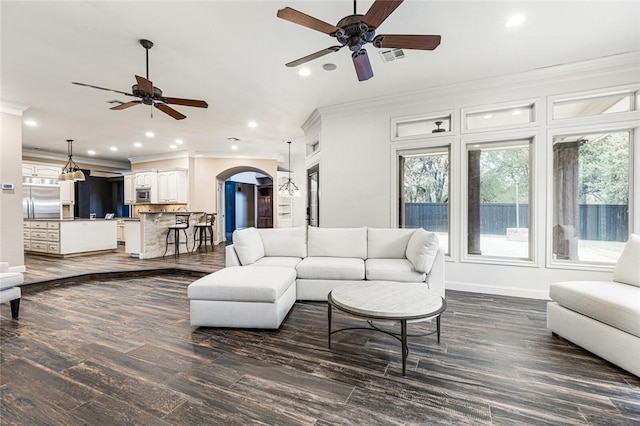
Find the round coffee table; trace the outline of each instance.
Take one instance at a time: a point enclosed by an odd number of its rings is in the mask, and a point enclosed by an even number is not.
[[[434,292],[429,290],[426,283],[410,283],[379,281],[364,281],[346,284],[337,287],[328,294],[328,345],[331,349],[331,335],[338,332],[357,329],[376,330],[392,336],[402,342],[402,371],[404,376],[406,369],[406,359],[409,352],[407,342],[407,321],[436,317],[436,330],[430,334],[437,333],[437,341],[440,342],[440,314],[446,310],[446,303],[444,299]],[[332,310],[333,306],[343,312],[368,320],[369,327],[351,327],[332,331]],[[381,329],[373,324],[372,320],[383,321],[400,321],[402,331],[398,334]]]

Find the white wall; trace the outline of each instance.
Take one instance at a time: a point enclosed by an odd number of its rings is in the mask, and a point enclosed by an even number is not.
[[[412,142],[421,145],[440,142],[452,142],[452,187],[450,199],[453,249],[446,266],[447,288],[500,294],[546,298],[550,282],[568,279],[610,279],[612,267],[589,271],[551,268],[546,266],[547,232],[545,222],[547,215],[547,190],[546,186],[548,149],[551,145],[549,134],[551,126],[547,123],[546,108],[549,96],[640,83],[640,52],[577,64],[572,64],[516,75],[478,81],[390,98],[320,108],[321,136],[320,185],[321,190],[320,223],[321,227],[349,227],[354,226],[397,227],[397,197],[394,147],[401,145],[391,140],[391,118],[421,114],[453,113],[454,121],[453,132]],[[461,134],[460,109],[530,99],[537,100],[537,124],[523,131],[514,131],[535,137],[536,160],[534,167],[537,174],[535,200],[534,262],[527,266],[510,266],[466,262],[461,259],[463,216],[459,211],[466,206],[461,198],[463,146],[465,142],[483,135]],[[633,230],[640,231],[640,172],[634,176],[636,221]],[[640,134],[636,134],[636,147],[640,146]],[[640,163],[636,158],[636,170],[640,171]]]

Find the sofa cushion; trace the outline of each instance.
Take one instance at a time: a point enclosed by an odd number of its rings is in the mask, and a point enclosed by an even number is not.
[[[235,250],[242,265],[250,265],[265,255],[265,251],[259,231],[255,228],[252,227],[241,230],[237,230],[233,232],[232,238]]]
[[[640,235],[636,234],[630,234],[629,238],[618,261],[614,270],[613,280],[618,282],[640,287]]]
[[[365,277],[365,264],[364,260],[356,258],[320,257],[308,257],[299,262],[296,268],[298,278],[307,279],[344,280],[363,280]]]
[[[296,266],[302,259],[298,257],[271,256],[270,256],[265,256],[252,264],[251,266],[273,266],[286,267],[290,268],[295,269]]]
[[[367,227],[355,228],[330,228],[308,227],[308,257],[315,257],[359,258],[362,259],[367,259]]]
[[[2,290],[17,286],[23,284],[23,274],[19,272],[0,272],[0,290]]]
[[[611,281],[569,281],[550,284],[550,298],[562,306],[566,308],[634,335],[640,337],[640,289],[637,287]]]
[[[282,257],[292,257],[303,258],[307,256],[307,244],[306,227],[297,227],[293,228],[262,228],[258,230],[261,237],[264,249],[264,256],[269,257],[277,256]]]
[[[409,240],[415,231],[415,229],[402,229],[404,228],[394,229],[367,228],[367,259],[406,259],[406,251]]]
[[[295,270],[291,268],[258,266],[237,266],[222,269],[197,280],[188,286],[188,298],[194,300],[239,301],[262,302],[274,302],[282,296],[295,282],[296,277]]]
[[[367,280],[397,281],[404,282],[424,282],[426,275],[425,273],[417,272],[410,261],[406,259],[367,259],[365,262]]]
[[[406,252],[406,257],[413,265],[416,271],[426,273],[428,274],[430,271],[438,251],[439,245],[438,237],[435,233],[419,228],[414,231],[409,240]]]

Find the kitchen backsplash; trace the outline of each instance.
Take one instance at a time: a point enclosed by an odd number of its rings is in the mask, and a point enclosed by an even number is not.
[[[184,211],[188,211],[188,206],[184,204],[142,204],[138,205],[132,205],[133,211],[133,215],[134,219],[139,217],[139,212],[169,212]]]

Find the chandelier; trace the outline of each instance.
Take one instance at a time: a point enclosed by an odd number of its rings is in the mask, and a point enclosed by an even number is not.
[[[284,184],[279,187],[278,192],[280,196],[285,197],[298,197],[302,195],[299,189],[296,184],[292,181],[291,176],[291,141],[288,141],[288,161],[289,165],[288,172],[289,175],[287,180]]]
[[[58,178],[59,181],[85,181],[85,175],[76,163],[72,160],[72,146],[73,140],[67,140],[68,146],[68,160]]]

